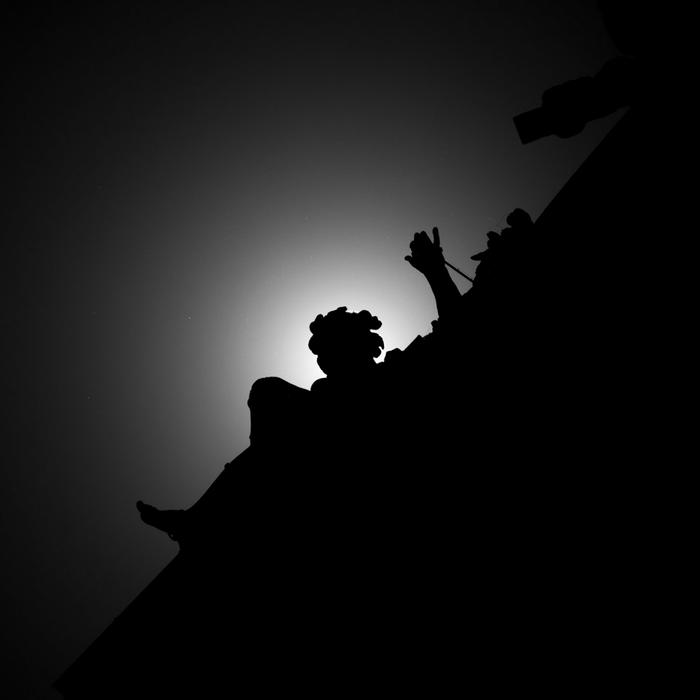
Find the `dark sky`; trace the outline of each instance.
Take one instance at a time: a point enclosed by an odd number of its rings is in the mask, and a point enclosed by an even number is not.
[[[403,259],[414,231],[439,225],[447,259],[468,273],[489,229],[505,226],[505,216],[518,205],[537,216],[619,117],[604,119],[568,141],[551,138],[521,147],[511,121],[515,114],[538,106],[543,89],[595,71],[615,53],[591,0],[478,0],[455,6],[433,1],[335,4],[257,2],[254,11],[232,3],[96,3],[92,11],[67,10],[63,3],[27,5],[6,12],[6,146],[10,154],[3,263],[5,284],[4,383],[8,457],[3,465],[0,562],[2,659],[12,697],[53,697],[46,687],[126,605],[176,552],[173,542],[140,524],[133,504],[139,497],[162,507],[188,507],[248,441],[247,392],[255,377],[276,374],[307,388],[320,373],[306,345],[313,316],[341,305],[370,309],[382,319],[387,350],[428,332],[436,311],[426,282]]]

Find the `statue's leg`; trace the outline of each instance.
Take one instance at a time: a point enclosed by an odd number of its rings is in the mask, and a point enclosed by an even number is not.
[[[208,513],[212,514],[216,511],[232,506],[236,494],[240,494],[241,488],[247,481],[257,461],[254,448],[248,447],[230,462],[225,465],[224,469],[198,501],[187,510],[188,516],[195,517],[203,517]]]
[[[194,505],[187,510],[162,510],[138,500],[136,506],[144,523],[166,533],[173,539],[178,540],[195,530],[201,529],[207,521],[217,520],[223,510],[232,508],[235,492],[240,492],[241,482],[245,480],[246,473],[251,465],[252,459],[250,447],[230,462],[207,490]]]
[[[216,537],[224,533],[240,532],[241,520],[262,510],[284,490],[283,477],[288,473],[286,469],[279,470],[279,464],[287,464],[298,449],[307,413],[310,392],[276,377],[267,377],[256,381],[251,389],[248,404],[251,411],[251,445],[230,462],[198,501],[187,510],[161,510],[139,501],[137,507],[144,522],[167,533],[176,540]]]
[[[255,381],[251,388],[248,401],[251,417],[251,431],[250,435],[251,445],[268,452],[280,448],[283,444],[290,448],[301,440],[303,426],[309,410],[310,391],[294,385],[278,377],[265,377]]]

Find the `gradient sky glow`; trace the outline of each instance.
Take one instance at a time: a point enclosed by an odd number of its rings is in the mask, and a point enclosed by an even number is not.
[[[99,4],[85,14],[51,3],[11,12],[10,137],[13,171],[9,205],[8,275],[12,294],[6,394],[11,400],[9,468],[2,478],[9,501],[2,518],[3,616],[11,679],[36,697],[55,697],[45,689],[177,551],[172,542],[140,524],[133,504],[139,498],[163,507],[188,507],[248,442],[248,389],[256,377],[277,375],[307,388],[321,374],[307,345],[314,316],[342,305],[379,315],[387,348],[404,347],[418,334],[426,334],[436,313],[427,282],[403,260],[414,232],[438,225],[447,259],[469,275],[489,229],[503,227],[507,213],[519,205],[536,217],[619,117],[603,119],[572,140],[546,139],[523,148],[512,125],[512,116],[537,106],[546,87],[597,71],[615,52],[591,1],[481,1],[461,3],[407,2],[337,4],[257,3],[254,11],[210,3]],[[454,278],[464,292],[469,282]]]

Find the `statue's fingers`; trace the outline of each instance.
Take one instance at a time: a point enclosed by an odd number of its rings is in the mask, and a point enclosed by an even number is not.
[[[439,231],[437,227],[433,227],[432,231],[433,241],[435,245],[435,246],[440,247],[440,240]]]
[[[412,265],[411,266],[415,267],[415,265],[411,256],[410,255],[406,255],[405,257],[404,255],[404,260],[408,262]]]
[[[430,247],[431,245],[430,239],[425,231],[421,231],[416,237],[416,242],[424,249]]]

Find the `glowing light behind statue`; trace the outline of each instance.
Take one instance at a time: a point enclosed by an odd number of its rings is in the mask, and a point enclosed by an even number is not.
[[[377,314],[387,351],[430,331],[435,305],[426,281],[403,260],[414,232],[439,226],[446,258],[467,275],[474,274],[469,257],[482,248],[487,230],[505,225],[505,217],[517,205],[537,216],[602,137],[611,123],[603,120],[570,141],[543,140],[523,149],[511,117],[534,105],[543,90],[573,76],[594,73],[614,52],[592,2],[323,3],[317,13],[308,3],[94,3],[86,14],[63,3],[19,4],[7,22],[15,38],[7,113],[17,157],[7,199],[19,214],[8,228],[8,268],[14,268],[18,298],[7,303],[19,331],[8,331],[20,362],[6,364],[14,389],[7,394],[29,426],[9,460],[6,519],[33,529],[4,550],[20,552],[25,562],[16,606],[21,633],[10,638],[45,645],[42,690],[31,687],[37,668],[23,680],[23,693],[42,694],[61,665],[73,658],[173,554],[170,542],[144,532],[132,506],[138,497],[166,507],[182,507],[196,500],[227,462],[248,444],[248,389],[261,376],[277,375],[304,387],[322,374],[308,348],[309,322],[339,305]],[[78,608],[87,612],[66,643]],[[17,244],[25,256],[15,268],[12,255]],[[47,582],[72,595],[48,595]],[[15,26],[21,4],[27,26]]]

